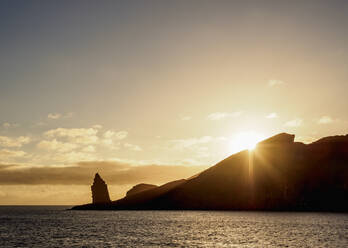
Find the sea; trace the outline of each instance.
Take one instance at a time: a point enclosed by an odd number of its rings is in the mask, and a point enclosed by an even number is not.
[[[69,206],[0,206],[0,248],[19,247],[33,247],[37,248],[44,247],[101,247],[348,247],[348,214],[334,213],[278,212],[218,211],[68,211]]]

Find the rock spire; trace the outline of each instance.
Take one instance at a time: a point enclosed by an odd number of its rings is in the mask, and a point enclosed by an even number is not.
[[[107,190],[107,185],[103,179],[102,179],[98,173],[96,173],[94,179],[94,181],[91,187],[93,204],[101,204],[110,203],[111,201],[109,195],[108,188]]]

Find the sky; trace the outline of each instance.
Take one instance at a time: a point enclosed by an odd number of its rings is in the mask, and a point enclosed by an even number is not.
[[[78,204],[91,201],[90,186],[95,172],[99,171],[108,184],[112,200],[121,197],[134,185],[141,182],[159,184],[172,180],[189,177],[242,149],[250,148],[250,144],[281,132],[296,134],[296,141],[308,143],[325,136],[347,134],[348,118],[348,46],[348,1],[342,1],[95,1],[11,1],[0,2],[0,204]]]

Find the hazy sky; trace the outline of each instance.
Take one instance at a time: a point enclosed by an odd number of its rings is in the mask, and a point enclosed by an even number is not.
[[[95,171],[105,171],[105,179],[113,189],[111,196],[118,197],[134,184],[144,180],[148,183],[163,183],[168,180],[189,176],[239,150],[244,137],[263,138],[281,132],[295,133],[298,141],[310,142],[323,136],[348,133],[348,69],[348,1],[124,1],[11,1],[0,2],[0,204],[77,203],[90,200],[89,185]],[[121,164],[127,173],[121,180],[112,169],[112,177],[102,161],[110,161],[106,164],[118,171]],[[78,175],[78,171],[84,171],[83,177],[58,177],[70,173]],[[152,165],[165,166],[161,175]],[[37,181],[34,176],[51,178]],[[146,176],[140,177],[138,169]],[[69,193],[74,188],[75,196]]]

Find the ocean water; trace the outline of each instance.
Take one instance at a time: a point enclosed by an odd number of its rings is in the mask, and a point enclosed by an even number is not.
[[[0,247],[102,247],[348,247],[348,214],[318,213],[253,212],[193,211],[65,211],[68,207],[57,206],[53,207],[40,206],[34,207],[20,207],[0,206]]]

